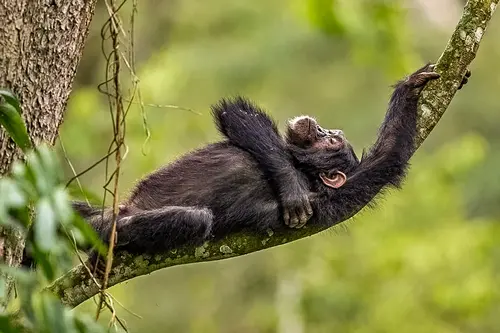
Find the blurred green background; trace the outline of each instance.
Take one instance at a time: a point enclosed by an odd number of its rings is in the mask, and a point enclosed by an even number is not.
[[[500,84],[500,18],[494,17],[471,69],[474,74],[465,89],[458,93],[446,114],[414,159],[404,190],[387,194],[377,209],[360,213],[354,219],[320,235],[258,253],[224,261],[183,266],[159,271],[112,288],[113,295],[140,319],[115,304],[133,332],[433,332],[500,332],[500,291],[498,287],[500,268],[500,178],[497,171],[500,164],[500,101],[498,95]],[[302,114],[314,115],[326,127],[343,129],[358,153],[373,141],[391,92],[390,85],[425,62],[437,60],[458,20],[464,1],[450,0],[311,0],[193,1],[166,0],[162,1],[140,1],[136,17],[135,46],[142,97],[145,103],[170,104],[194,110],[202,115],[181,109],[146,107],[144,115],[135,104],[128,114],[126,143],[130,149],[122,168],[121,193],[124,198],[137,179],[189,150],[219,139],[209,114],[209,105],[226,95],[243,94],[258,102],[283,124],[287,118]],[[61,133],[69,158],[79,172],[106,154],[111,138],[111,126],[106,98],[95,89],[104,77],[104,61],[100,51],[100,29],[106,17],[106,8],[99,2]],[[103,164],[81,177],[82,184],[102,197],[104,180]],[[76,311],[93,311],[94,303],[90,300]],[[151,139],[147,141],[143,123],[146,116]],[[131,11],[130,0],[123,13]],[[72,175],[68,166],[65,171],[68,178]]]

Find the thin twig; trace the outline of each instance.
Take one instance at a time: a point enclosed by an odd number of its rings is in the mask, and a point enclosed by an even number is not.
[[[86,203],[90,206],[90,203],[84,191],[75,169],[72,163],[69,158],[66,150],[64,146],[63,141],[61,136],[59,136],[59,141],[64,157],[70,168],[73,174],[74,175],[72,179],[76,179],[77,183],[78,186],[82,194],[85,198]],[[66,189],[69,184],[69,182],[66,186]]]
[[[109,152],[104,156],[100,159],[79,173],[74,175],[66,184],[66,188],[75,180],[76,180],[80,177],[94,168],[101,163],[110,156],[114,153],[115,153],[117,148],[116,148]]]

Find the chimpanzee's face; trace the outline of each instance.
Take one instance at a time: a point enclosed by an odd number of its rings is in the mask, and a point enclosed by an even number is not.
[[[330,130],[322,128],[313,117],[306,116],[300,116],[289,121],[286,140],[288,144],[299,148],[299,150],[293,149],[294,153],[294,157],[302,163],[307,164],[321,171],[319,175],[324,184],[330,187],[337,188],[343,185],[347,179],[346,173],[358,166],[359,160],[355,154],[352,147],[341,130]]]
[[[313,117],[305,116],[300,116],[289,121],[287,133],[287,142],[298,147],[306,149],[312,148],[316,150],[326,150],[338,152],[345,151],[346,153],[354,155],[354,160],[358,161],[350,144],[342,131],[337,129],[331,130],[322,128]]]

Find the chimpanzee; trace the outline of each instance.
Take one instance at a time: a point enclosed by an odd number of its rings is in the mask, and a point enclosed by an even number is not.
[[[306,223],[332,226],[350,217],[363,207],[371,203],[373,198],[386,187],[399,187],[405,175],[415,145],[418,97],[425,84],[440,77],[433,69],[433,65],[426,65],[395,85],[388,109],[375,143],[359,160],[341,130],[324,130],[313,118],[306,116],[295,118],[289,122],[285,139],[280,135],[273,120],[259,108],[244,98],[226,99],[211,108],[217,127],[226,139],[190,153],[140,180],[127,200],[121,204],[117,222],[117,248],[135,253],[160,252],[186,244],[199,244],[211,237],[218,238],[244,228],[260,230],[283,228],[285,224],[294,228],[300,228]],[[110,209],[103,211],[75,201],[73,206],[98,232],[105,242],[110,231],[112,213]],[[466,83],[470,73],[468,72],[462,84]]]

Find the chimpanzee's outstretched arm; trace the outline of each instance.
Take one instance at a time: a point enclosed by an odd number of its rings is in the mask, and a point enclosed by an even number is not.
[[[348,175],[346,183],[335,192],[335,205],[320,202],[316,204],[324,209],[325,216],[330,216],[328,224],[335,224],[348,218],[370,202],[381,190],[387,186],[399,187],[404,177],[408,167],[408,163],[414,149],[417,132],[417,105],[420,92],[428,81],[440,78],[439,74],[435,73],[432,65],[426,65],[411,75],[405,80],[401,81],[395,85],[395,89],[390,100],[388,110],[379,131],[379,135],[374,145],[362,158],[357,168]]]
[[[240,97],[230,100],[222,100],[211,108],[218,130],[228,138],[231,143],[249,152],[256,160],[277,192],[282,205],[285,223],[291,227],[302,227],[313,213],[308,199],[309,191],[307,182],[293,165],[292,159],[286,148],[285,143],[272,119],[258,107],[254,105],[249,101]]]

